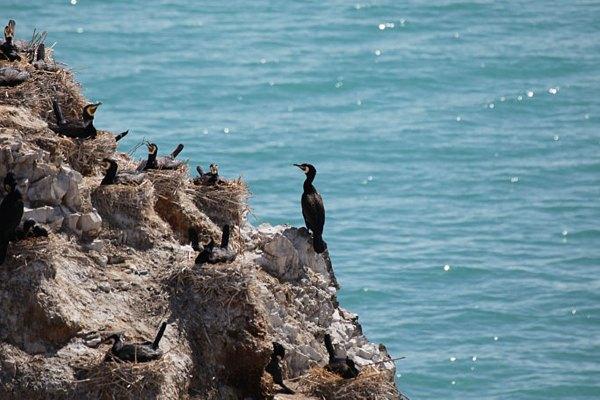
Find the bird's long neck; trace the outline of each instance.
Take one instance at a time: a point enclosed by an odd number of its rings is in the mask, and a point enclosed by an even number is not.
[[[310,171],[306,174],[306,178],[303,185],[304,191],[305,193],[309,193],[317,191],[316,190],[313,185],[313,182],[315,178],[316,173],[312,171]]]
[[[106,184],[107,183],[114,183],[117,173],[118,167],[117,163],[113,161],[114,162],[110,162],[110,165],[102,182]]]
[[[154,166],[155,162],[156,164],[157,153],[155,152],[153,153],[149,153],[148,155],[147,164],[145,165],[150,166]]]
[[[159,345],[161,339],[165,331],[167,324],[166,322],[163,322],[160,327],[158,332],[152,345],[152,346],[153,349],[157,349]]]
[[[220,247],[223,248],[227,248],[228,246],[230,234],[230,230],[229,225],[225,225],[223,228],[221,243]]]
[[[327,351],[328,352],[330,361],[335,359],[336,357],[335,350],[332,343],[330,335],[325,335],[324,340]]]

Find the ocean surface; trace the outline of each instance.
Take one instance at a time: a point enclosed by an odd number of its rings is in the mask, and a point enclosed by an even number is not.
[[[596,1],[424,1],[249,1],[197,2],[178,0],[85,1],[0,0],[2,26],[9,17],[17,20],[17,38],[28,39],[34,28],[48,31],[47,44],[55,44],[56,57],[75,70],[88,98],[104,102],[97,114],[96,126],[116,132],[131,129],[120,150],[128,151],[148,137],[165,153],[181,141],[192,166],[217,162],[224,177],[244,176],[253,190],[251,223],[303,225],[300,208],[303,174],[290,164],[309,161],[319,170],[315,184],[324,197],[327,213],[325,235],[342,288],[339,299],[345,308],[357,313],[370,340],[385,343],[393,356],[407,356],[397,363],[397,383],[413,399],[600,399],[600,41],[600,3]]]

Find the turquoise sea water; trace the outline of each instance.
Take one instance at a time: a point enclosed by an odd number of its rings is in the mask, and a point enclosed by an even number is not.
[[[18,38],[28,38],[34,27],[49,31],[47,43],[55,43],[56,56],[75,70],[89,98],[105,102],[97,114],[97,127],[115,131],[132,130],[120,147],[127,152],[144,137],[153,139],[165,153],[181,141],[192,164],[218,162],[224,176],[242,175],[253,189],[253,222],[302,224],[299,202],[303,176],[291,163],[312,162],[318,170],[316,185],[323,195],[328,213],[325,235],[342,288],[341,304],[359,314],[369,339],[387,344],[392,355],[408,357],[398,363],[397,383],[413,399],[600,399],[600,85],[600,4],[596,1],[263,1],[195,2],[179,0],[85,1],[42,1],[0,0],[1,19],[16,18]]]

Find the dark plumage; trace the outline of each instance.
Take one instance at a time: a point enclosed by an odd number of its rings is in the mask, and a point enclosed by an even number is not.
[[[52,101],[56,122],[56,126],[51,126],[51,129],[55,132],[68,137],[84,139],[89,138],[95,138],[97,134],[97,131],[93,124],[94,116],[97,109],[102,103],[87,104],[82,111],[82,122],[67,122],[65,119],[59,104],[56,99]]]
[[[188,230],[189,239],[195,251],[200,251],[195,261],[196,266],[206,263],[212,264],[230,262],[235,260],[237,253],[232,249],[228,248],[230,233],[230,229],[229,225],[224,225],[222,232],[222,237],[220,247],[215,247],[215,243],[212,238],[209,243],[203,246],[200,246],[196,229],[192,228]]]
[[[21,194],[16,187],[17,185],[16,179],[13,173],[9,172],[4,179],[3,184],[7,193],[6,195],[0,204],[0,266],[5,262],[9,242],[14,239],[16,230],[20,223],[24,210],[24,206]]]
[[[101,185],[108,185],[115,184],[116,182],[118,166],[117,162],[111,159],[106,158],[102,160],[109,165],[108,166],[108,167],[104,177],[102,181],[101,180]]]
[[[195,167],[198,173],[198,177],[194,178],[194,184],[199,185],[214,185],[218,183],[222,182],[222,180],[219,176],[219,166],[214,163],[210,165],[210,172],[204,173],[203,169],[199,166]]]
[[[15,230],[14,239],[16,241],[18,241],[30,238],[43,237],[48,237],[48,231],[43,227],[37,224],[35,220],[31,219],[27,219],[23,224],[23,226]]]
[[[332,342],[330,334],[325,334],[324,340],[327,351],[329,355],[329,361],[325,368],[325,369],[338,375],[345,379],[355,378],[359,375],[359,371],[356,367],[354,361],[347,357],[343,358],[337,357]]]
[[[306,174],[306,178],[303,187],[303,193],[301,199],[302,212],[306,226],[312,233],[313,237],[313,245],[315,252],[322,253],[327,249],[327,245],[322,237],[325,220],[325,211],[323,201],[321,196],[312,184],[316,175],[316,170],[314,166],[310,164],[294,164]]]
[[[152,143],[147,143],[148,153],[147,160],[143,161],[138,167],[138,171],[144,171],[154,169],[172,170],[178,168],[184,164],[184,162],[179,160],[174,159],[180,154],[184,147],[183,144],[179,144],[173,152],[169,156],[157,157],[158,148],[156,144]]]
[[[115,136],[115,141],[117,141],[117,142],[127,135],[129,131],[127,131],[129,130],[125,131]]]
[[[16,24],[14,20],[9,20],[8,24],[4,29],[4,34],[5,40],[0,46],[0,56],[10,61],[14,61],[21,60],[21,58],[16,47],[13,42]]]
[[[285,384],[283,379],[283,375],[280,363],[285,356],[285,348],[279,343],[273,341],[273,352],[270,359],[269,363],[265,366],[265,371],[270,374],[273,378],[274,383],[275,383],[282,387],[283,393],[290,394],[296,393]]]
[[[158,359],[164,354],[159,347],[159,343],[165,331],[167,323],[163,322],[153,342],[148,341],[141,343],[123,343],[122,334],[118,333],[113,334],[104,339],[104,342],[113,340],[113,344],[110,353],[106,355],[105,361],[111,361],[115,359],[130,362],[146,362]]]

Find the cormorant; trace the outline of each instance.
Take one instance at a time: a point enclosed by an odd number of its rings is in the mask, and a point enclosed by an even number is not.
[[[43,226],[37,225],[35,220],[32,219],[28,219],[24,222],[22,227],[15,230],[14,240],[18,241],[23,240],[28,238],[43,237],[48,237],[48,232]]]
[[[89,138],[96,138],[97,131],[93,124],[94,115],[97,109],[102,103],[100,102],[86,105],[82,111],[82,122],[67,122],[65,119],[59,104],[56,99],[52,101],[54,114],[56,119],[56,126],[51,126],[51,129],[55,132],[71,138],[78,138],[82,139]]]
[[[312,164],[294,164],[306,174],[306,178],[303,185],[303,193],[301,198],[302,212],[305,222],[306,228],[313,232],[313,245],[315,252],[322,253],[327,249],[327,245],[322,237],[325,220],[325,211],[322,198],[315,188],[312,184],[316,175],[316,169]]]
[[[103,161],[108,164],[108,167],[105,175],[102,181],[101,180],[101,185],[108,185],[115,184],[116,182],[117,175],[118,165],[114,160],[106,158],[104,158]]]
[[[123,343],[122,334],[118,333],[112,334],[102,341],[105,342],[112,340],[114,340],[110,353],[106,356],[105,360],[108,361],[115,359],[131,362],[146,362],[155,360],[161,357],[163,353],[161,349],[159,349],[159,343],[163,335],[167,325],[167,323],[163,322],[160,327],[158,332],[153,342],[148,341],[141,343]]]
[[[8,243],[15,237],[15,231],[19,225],[24,211],[24,206],[21,194],[16,187],[17,185],[16,179],[13,173],[9,172],[4,179],[3,184],[7,193],[6,195],[0,204],[0,265],[4,264],[8,248]]]
[[[348,357],[342,358],[336,356],[335,350],[332,343],[331,337],[329,334],[325,334],[324,340],[327,351],[329,355],[329,361],[325,368],[325,369],[338,375],[345,379],[355,378],[359,375],[359,371],[356,367],[354,361]]]
[[[157,157],[158,148],[156,144],[152,143],[147,143],[148,152],[148,156],[147,160],[143,161],[138,167],[138,171],[144,171],[152,169],[163,169],[170,170],[179,168],[185,162],[178,160],[174,160],[184,148],[184,144],[179,144],[173,152],[168,156],[161,157]]]
[[[26,81],[31,75],[26,71],[22,71],[18,69],[10,67],[4,67],[0,69],[0,86],[15,86]]]
[[[235,260],[237,254],[233,249],[229,249],[228,246],[230,234],[230,229],[229,225],[225,225],[222,230],[222,237],[220,247],[215,247],[215,243],[212,238],[209,243],[203,246],[199,245],[198,234],[195,228],[190,228],[188,231],[188,236],[194,250],[200,252],[196,258],[195,263],[197,265],[201,265],[205,263],[214,264],[224,262],[230,262]]]
[[[213,185],[217,183],[222,181],[219,176],[219,168],[218,164],[210,164],[210,172],[206,173],[205,174],[201,166],[197,166],[196,169],[199,175],[198,177],[194,178],[194,184],[199,185],[203,184],[206,185]]]
[[[285,356],[285,348],[279,343],[273,341],[273,352],[270,360],[268,364],[266,365],[265,370],[268,373],[273,377],[273,381],[277,384],[283,388],[283,393],[288,394],[294,394],[295,392],[286,385],[283,380],[283,375],[280,363]]]
[[[129,130],[125,131],[115,136],[115,141],[117,141],[117,142],[127,135],[129,131],[127,131]]]
[[[15,21],[11,19],[8,23],[4,30],[4,34],[5,40],[0,47],[0,52],[7,60],[12,61],[21,60],[16,47],[13,43],[13,41],[15,30]]]

